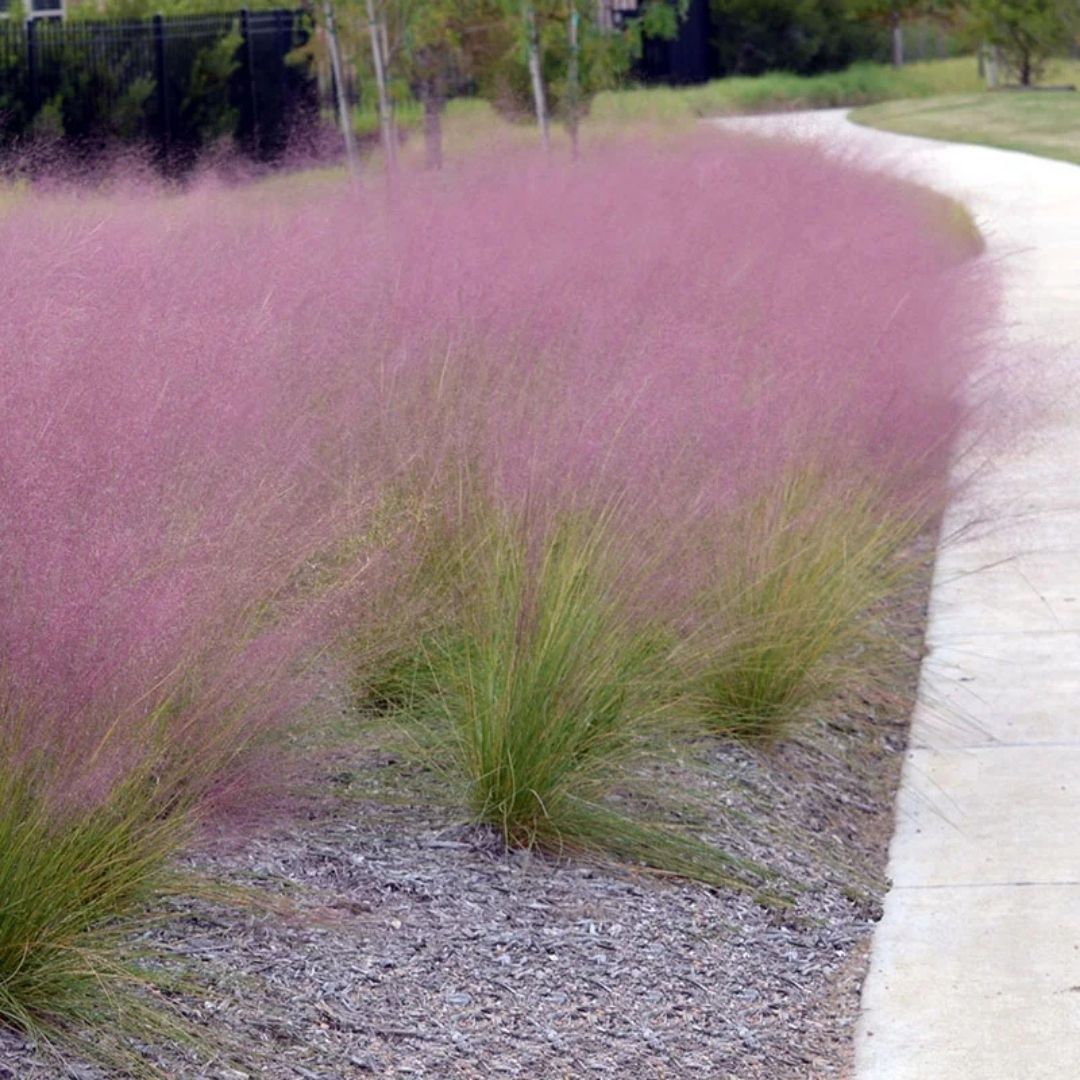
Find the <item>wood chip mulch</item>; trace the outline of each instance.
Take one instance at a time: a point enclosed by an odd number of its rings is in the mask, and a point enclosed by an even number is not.
[[[193,975],[201,989],[181,1002],[192,1024],[230,1046],[211,1063],[196,1064],[178,1051],[158,1063],[165,1075],[180,1078],[314,1080],[378,1077],[485,1078],[713,1078],[717,1080],[828,1080],[850,1076],[853,1028],[871,935],[886,885],[883,875],[895,794],[922,644],[929,561],[925,574],[883,614],[903,654],[885,679],[886,689],[836,700],[793,738],[767,751],[718,742],[696,748],[668,779],[695,789],[696,831],[779,872],[794,896],[790,908],[763,906],[754,897],[618,868],[502,851],[489,836],[425,800],[393,799],[404,768],[385,752],[369,750],[331,761],[322,778],[335,792],[299,817],[262,827],[236,844],[214,843],[188,857],[188,863],[213,877],[289,898],[286,916],[191,899],[153,933],[153,943]],[[107,1074],[87,1064],[43,1062],[18,1036],[0,1031],[0,1078],[102,1080]]]

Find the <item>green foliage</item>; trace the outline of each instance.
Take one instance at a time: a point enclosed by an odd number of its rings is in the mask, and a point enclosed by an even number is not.
[[[15,50],[0,47],[0,117],[4,117],[4,123],[20,131],[26,126],[28,119],[26,115],[24,86],[27,78],[27,73]],[[5,30],[5,24],[19,26],[25,18],[25,12],[19,0],[19,9],[9,8],[9,20],[0,20],[0,35]]]
[[[569,21],[571,10],[576,7],[579,19],[579,75],[581,102],[586,102],[597,93],[624,85],[646,38],[673,39],[686,12],[687,0],[647,0],[639,14],[618,30],[597,24],[597,5],[586,0],[541,0],[535,3],[545,84],[553,114],[566,111],[568,104],[568,77],[570,64]],[[531,93],[517,2],[506,5],[504,51],[490,53],[472,68],[480,90],[495,101],[504,113],[527,115],[531,112]]]
[[[430,93],[444,101],[461,81],[469,65],[467,45],[469,27],[482,13],[476,0],[426,0],[422,3],[396,0],[397,21],[400,25],[399,67],[405,71],[407,81],[424,94]]]
[[[878,51],[873,30],[855,20],[846,0],[709,0],[721,73],[732,75],[759,75],[767,71],[784,71],[807,75],[842,68],[856,60],[873,56]]]
[[[631,59],[637,59],[641,57],[646,39],[665,41],[674,41],[679,33],[681,24],[688,14],[689,0],[648,0],[639,7],[639,15],[627,23],[621,35],[627,44]],[[606,33],[606,37],[618,37]]]
[[[103,18],[132,19],[148,18],[155,14],[161,14],[166,16],[185,15],[220,14],[224,12],[236,12],[241,6],[251,10],[271,10],[285,6],[275,0],[252,0],[239,5],[224,4],[219,0],[105,0],[104,5],[92,4],[72,4],[67,17],[73,20],[95,20]]]
[[[1071,0],[971,0],[971,20],[973,30],[989,44],[998,48],[1008,68],[1022,85],[1029,85],[1040,78],[1047,62],[1055,53],[1063,51],[1074,41],[1080,25],[1080,9]]]
[[[113,1066],[137,1070],[139,1055],[126,1044],[127,1036],[145,1039],[176,1038],[182,1027],[167,1012],[152,1005],[145,991],[153,979],[128,957],[130,935],[150,917],[148,906],[166,883],[166,861],[186,835],[182,816],[160,814],[144,777],[121,786],[104,797],[87,796],[87,804],[60,805],[46,765],[24,763],[17,769],[5,769],[0,779],[0,1024],[22,1031],[45,1047],[70,1047],[87,1056]]]
[[[843,71],[810,76],[799,76],[782,72],[756,77],[730,77],[694,87],[678,88],[663,87],[630,89],[598,95],[590,114],[594,122],[614,124],[657,122],[667,125],[690,122],[693,118],[788,108],[817,108],[861,105],[894,99],[916,98],[981,89],[981,83],[973,58],[911,64],[897,71],[888,65],[860,62]]]
[[[94,136],[126,139],[135,138],[143,133],[146,104],[153,93],[155,83],[151,77],[139,77],[123,87],[120,64],[84,54],[81,50],[69,49],[63,61],[63,80],[60,90],[44,108],[37,126],[48,120],[51,111],[57,133],[82,138]]]
[[[741,737],[771,740],[779,737],[807,706],[836,691],[848,673],[846,655],[864,639],[869,625],[867,615],[875,603],[895,593],[907,570],[899,554],[917,530],[916,521],[892,514],[871,484],[836,489],[818,472],[799,472],[753,503],[730,526],[731,536],[719,545],[722,556],[715,593],[705,603],[713,606],[720,635],[696,681],[694,694],[698,709],[712,728]]]
[[[281,111],[302,107],[306,71],[295,71],[294,59],[306,65],[306,58],[283,54],[288,47],[278,33],[257,33],[251,78],[239,78],[243,53],[238,19],[221,16],[194,25],[165,22],[165,94],[159,97],[149,12],[143,0],[122,0],[105,13],[83,6],[74,9],[71,22],[38,24],[36,38],[37,76],[35,100],[31,102],[28,53],[22,25],[0,24],[0,33],[9,38],[11,48],[0,48],[0,142],[39,136],[68,140],[84,154],[118,142],[167,144],[173,167],[183,168],[207,146],[244,133],[253,135],[249,150],[272,157],[283,143],[289,125]],[[289,33],[302,36],[306,20],[299,14],[289,17]],[[111,20],[122,17],[142,23],[119,32]],[[256,115],[248,105],[253,81],[260,114]],[[162,100],[169,115],[161,116]]]
[[[609,797],[632,779],[632,765],[648,753],[658,732],[669,736],[673,719],[669,636],[655,627],[642,627],[632,615],[612,512],[565,514],[540,536],[531,534],[527,517],[495,508],[488,500],[472,501],[456,532],[442,531],[426,555],[412,587],[434,598],[440,624],[365,683],[371,702],[394,711],[433,766],[443,771],[477,822],[495,828],[509,846],[606,853],[718,884],[757,883],[758,871],[687,835],[633,820],[610,804]]]
[[[236,131],[240,111],[230,103],[230,81],[241,65],[237,55],[242,45],[242,37],[236,25],[229,34],[199,50],[193,60],[186,92],[181,108],[181,115],[187,127],[196,134],[200,143],[208,144],[230,136]]]
[[[672,40],[677,36],[681,19],[685,18],[688,6],[688,0],[682,0],[677,4],[668,3],[663,0],[653,0],[643,6],[641,15],[632,25],[639,30],[642,36],[664,40]]]
[[[955,16],[958,6],[957,0],[850,0],[849,10],[854,17],[882,26],[890,27],[896,24],[903,24],[919,19],[929,18],[944,21],[950,20]]]

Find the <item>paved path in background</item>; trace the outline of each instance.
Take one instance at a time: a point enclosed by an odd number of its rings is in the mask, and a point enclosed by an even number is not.
[[[874,941],[857,1040],[857,1080],[1080,1080],[1080,167],[993,149],[934,142],[862,129],[832,112],[735,119],[735,128],[812,140],[838,153],[864,158],[963,200],[972,210],[1005,279],[1003,335],[1015,364],[1009,393],[1036,406],[1021,435],[997,452],[979,451],[955,467],[973,480],[949,509],[943,535],[968,527],[962,538],[945,541],[937,557],[919,698],[902,783],[889,867],[892,885]]]

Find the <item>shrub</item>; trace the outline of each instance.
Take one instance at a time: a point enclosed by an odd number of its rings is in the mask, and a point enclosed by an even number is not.
[[[166,14],[160,28],[166,41],[159,71],[155,58],[151,5],[135,0],[114,13],[127,21],[104,20],[99,5],[73,7],[70,20],[38,23],[33,38],[16,19],[0,22],[0,148],[6,159],[5,168],[38,170],[55,165],[58,154],[72,166],[90,168],[122,146],[139,149],[173,175],[187,173],[200,155],[220,152],[220,142],[237,143],[250,156],[264,161],[281,157],[290,138],[301,124],[314,121],[316,91],[309,64],[300,55],[310,35],[309,23],[298,14],[276,22],[252,12],[249,63],[242,66],[240,22],[217,9],[197,20]],[[167,94],[157,94],[159,77],[167,84]]]

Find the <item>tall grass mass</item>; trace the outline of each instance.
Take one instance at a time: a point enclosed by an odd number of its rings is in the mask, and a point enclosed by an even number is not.
[[[930,204],[886,178],[791,147],[754,145],[715,135],[663,147],[633,139],[594,150],[573,167],[511,148],[475,156],[437,176],[403,176],[396,193],[320,180],[232,187],[208,178],[182,194],[129,183],[110,192],[25,193],[0,219],[0,733],[4,773],[0,828],[0,1021],[49,1038],[96,1022],[80,995],[108,965],[83,966],[96,940],[116,945],[194,817],[244,806],[288,772],[276,738],[316,689],[337,678],[435,745],[467,812],[514,844],[607,852],[721,882],[761,878],[696,837],[638,823],[624,796],[640,757],[696,719],[706,727],[774,735],[828,683],[829,663],[843,664],[868,606],[888,595],[903,542],[940,507],[951,438],[964,418],[960,394],[990,291]]]

